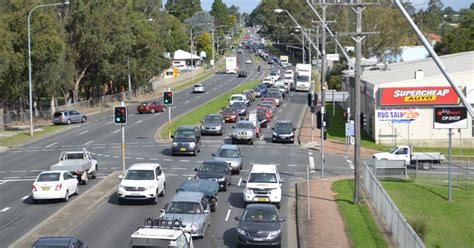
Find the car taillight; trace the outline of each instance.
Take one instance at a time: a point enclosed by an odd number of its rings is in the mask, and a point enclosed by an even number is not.
[[[33,184],[32,187],[32,191],[35,192],[37,191],[36,185]]]
[[[61,190],[62,186],[62,183],[60,183],[56,185],[55,191],[57,191]]]

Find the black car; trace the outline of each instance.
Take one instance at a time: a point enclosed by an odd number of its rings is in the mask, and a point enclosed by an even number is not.
[[[276,125],[271,129],[273,130],[272,141],[273,143],[278,142],[287,142],[294,143],[294,136],[295,138],[294,132],[296,129],[293,125],[291,121],[277,121]]]
[[[236,102],[232,104],[231,107],[235,108],[238,112],[240,116],[246,116],[247,114],[247,107],[248,107],[245,103],[241,102]]]
[[[280,217],[276,206],[269,204],[248,204],[245,209],[241,217],[235,217],[235,220],[239,220],[236,237],[237,247],[254,246],[266,246],[281,247],[281,239],[282,233],[281,222],[285,220]]]
[[[238,77],[247,77],[247,72],[245,71],[240,71],[238,75]]]
[[[218,203],[218,194],[219,188],[220,188],[218,183],[213,181],[197,179],[189,179],[180,184],[181,185],[176,189],[176,193],[184,191],[187,192],[199,192],[203,193],[206,197],[209,203],[211,212],[215,212],[216,211]]]
[[[59,248],[86,248],[89,246],[80,240],[76,238],[72,237],[41,237],[31,246],[34,248],[48,248],[52,247]]]
[[[218,183],[221,190],[227,191],[227,187],[231,182],[231,170],[229,166],[225,161],[208,160],[203,162],[199,168],[195,168],[196,173],[195,178],[198,179],[209,180],[214,181]]]
[[[173,138],[172,149],[172,155],[180,154],[184,154],[197,155],[198,152],[200,152],[201,140],[201,134],[199,128],[194,126],[179,126],[171,137]]]

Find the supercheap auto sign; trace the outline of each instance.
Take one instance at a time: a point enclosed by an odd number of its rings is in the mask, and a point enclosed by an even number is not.
[[[381,89],[380,105],[384,106],[393,105],[454,105],[459,104],[459,99],[456,93],[452,87],[406,87],[404,88],[385,88]]]

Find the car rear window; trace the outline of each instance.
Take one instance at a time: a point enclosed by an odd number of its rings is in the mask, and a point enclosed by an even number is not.
[[[55,112],[53,116],[56,117],[61,117],[62,116],[62,112],[56,112],[56,114]]]
[[[59,181],[60,175],[60,173],[43,173],[38,177],[37,182],[44,182]]]

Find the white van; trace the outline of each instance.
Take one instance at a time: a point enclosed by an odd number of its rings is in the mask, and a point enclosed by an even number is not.
[[[275,164],[254,164],[251,170],[247,179],[241,181],[246,184],[244,191],[243,196],[245,203],[251,203],[255,202],[262,203],[269,203],[276,204],[277,207],[280,208],[281,196],[281,192],[282,182],[279,173]]]
[[[229,105],[231,105],[236,102],[242,102],[246,104],[247,105],[249,105],[250,100],[248,99],[247,99],[246,95],[242,94],[234,94],[230,96],[229,101]]]

